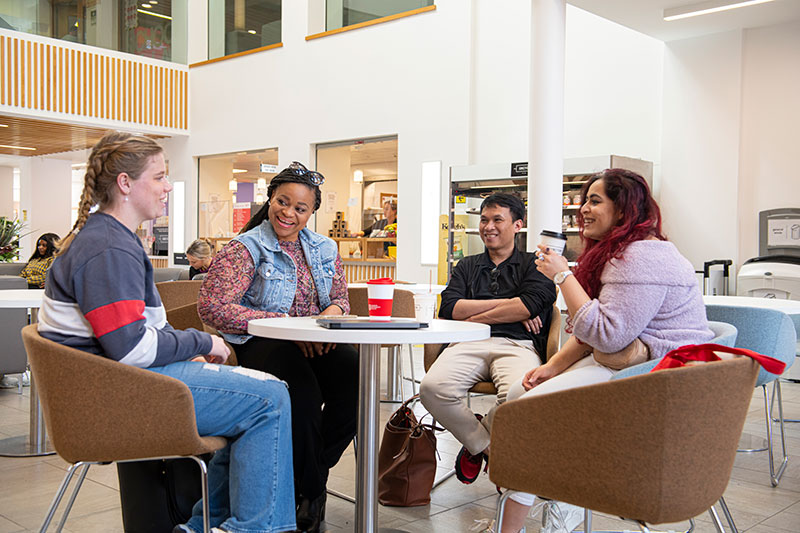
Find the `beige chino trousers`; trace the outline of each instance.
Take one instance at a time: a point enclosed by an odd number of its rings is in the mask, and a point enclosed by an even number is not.
[[[473,454],[481,453],[489,445],[491,422],[496,407],[505,401],[510,385],[523,377],[526,372],[540,365],[541,361],[533,346],[531,341],[514,340],[502,337],[491,337],[485,340],[451,344],[442,352],[422,380],[420,387],[420,396],[422,403],[435,419],[448,430]],[[490,380],[498,391],[496,403],[480,422],[474,414],[467,405],[466,400],[469,389],[477,383]]]

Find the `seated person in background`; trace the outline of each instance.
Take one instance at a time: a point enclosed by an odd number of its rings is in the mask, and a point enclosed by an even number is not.
[[[607,381],[621,368],[664,356],[669,351],[684,345],[708,342],[714,337],[707,323],[704,305],[693,267],[662,234],[660,211],[643,177],[627,170],[611,169],[590,177],[580,194],[584,201],[577,216],[584,247],[574,274],[570,271],[566,259],[541,245],[537,269],[559,286],[568,309],[568,331],[573,333],[563,346],[546,364],[533,368],[509,390],[508,401]],[[519,532],[534,500],[532,495],[517,493],[507,502],[502,533]],[[583,509],[559,502],[554,505],[561,518],[544,526],[542,532],[571,531],[583,521]],[[566,525],[557,528],[556,521]]]
[[[362,231],[358,232],[357,236],[365,236],[369,237],[372,232],[384,230],[388,225],[397,223],[397,203],[392,201],[386,201],[383,205],[384,218],[375,222],[374,224],[366,228]]]
[[[297,530],[317,533],[324,518],[329,470],[337,463],[355,435],[358,400],[358,355],[354,346],[271,339],[247,335],[248,320],[284,316],[342,315],[350,310],[345,274],[336,242],[305,228],[309,218],[320,207],[322,175],[295,162],[273,177],[267,191],[268,200],[236,237],[217,254],[199,292],[198,311],[203,321],[217,329],[234,348],[239,363],[243,366],[268,372],[287,382],[291,399]]]
[[[484,417],[473,413],[465,403],[469,388],[481,381],[492,381],[497,389],[497,406],[505,400],[509,386],[531,368],[540,365],[544,357],[553,304],[556,298],[555,285],[536,270],[533,253],[519,251],[515,246],[515,237],[524,225],[525,207],[521,200],[509,194],[497,193],[486,198],[481,205],[479,232],[486,248],[484,253],[463,258],[457,263],[447,287],[442,294],[439,318],[479,322],[491,325],[491,337],[487,340],[450,344],[439,356],[421,382],[420,397],[425,408],[464,445],[457,457],[455,466],[458,479],[467,484],[476,481],[489,446],[491,421],[494,408]]]
[[[55,257],[55,249],[56,243],[59,239],[58,235],[51,233],[45,233],[38,238],[36,249],[25,266],[20,272],[20,276],[26,279],[29,289],[40,289],[45,287],[46,274]]]
[[[193,279],[198,274],[207,272],[213,259],[211,243],[204,239],[197,239],[189,246],[185,253],[190,266],[189,280]]]
[[[178,331],[169,325],[153,280],[153,268],[135,232],[140,224],[163,214],[171,185],[167,179],[162,148],[150,138],[110,132],[93,149],[88,162],[78,218],[71,233],[58,244],[58,255],[51,268],[37,327],[42,336],[68,346],[177,379],[189,386],[194,402],[199,435],[227,437],[229,445],[215,453],[209,465],[209,507],[213,532],[270,532],[295,530],[291,459],[291,427],[287,384],[265,373],[242,373],[235,367],[221,365],[230,354],[222,339],[193,329]],[[172,533],[198,533],[203,531],[202,505],[198,501],[187,524],[176,526]],[[90,207],[99,203],[99,210],[90,216]]]

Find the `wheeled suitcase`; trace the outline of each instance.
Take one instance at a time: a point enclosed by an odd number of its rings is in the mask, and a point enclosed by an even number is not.
[[[703,271],[703,295],[729,295],[729,271],[733,261],[729,259],[718,259],[704,262]],[[712,270],[711,266],[722,266],[721,271]]]
[[[196,462],[191,459],[170,459],[117,463],[123,523],[125,533],[171,533],[175,525],[185,523],[191,516],[192,508],[201,496],[201,484],[200,471]],[[202,456],[207,463],[212,455]]]

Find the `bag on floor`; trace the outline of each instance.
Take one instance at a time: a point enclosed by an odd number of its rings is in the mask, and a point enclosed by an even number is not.
[[[417,420],[408,404],[417,399],[417,394],[403,403],[392,415],[386,425],[379,451],[378,480],[378,499],[381,504],[391,506],[422,506],[430,503],[430,493],[433,486],[437,466],[435,429],[443,430],[429,424],[424,424]]]
[[[658,364],[650,371],[652,372],[664,369],[681,367],[694,364],[718,361],[725,359],[730,359],[735,356],[747,356],[758,362],[767,372],[778,375],[782,374],[787,364],[779,360],[748,349],[731,347],[710,343],[697,345],[688,345],[680,347],[667,353]]]
[[[196,462],[191,459],[169,459],[121,463],[117,463],[124,533],[170,533],[176,525],[185,523],[191,517],[193,505],[201,498],[201,486],[200,471]],[[207,463],[212,455],[202,456]]]

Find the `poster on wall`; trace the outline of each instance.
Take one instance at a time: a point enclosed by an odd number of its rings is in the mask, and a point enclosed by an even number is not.
[[[233,233],[236,234],[244,227],[250,218],[251,214],[250,203],[246,202],[238,202],[234,204],[233,215]]]

